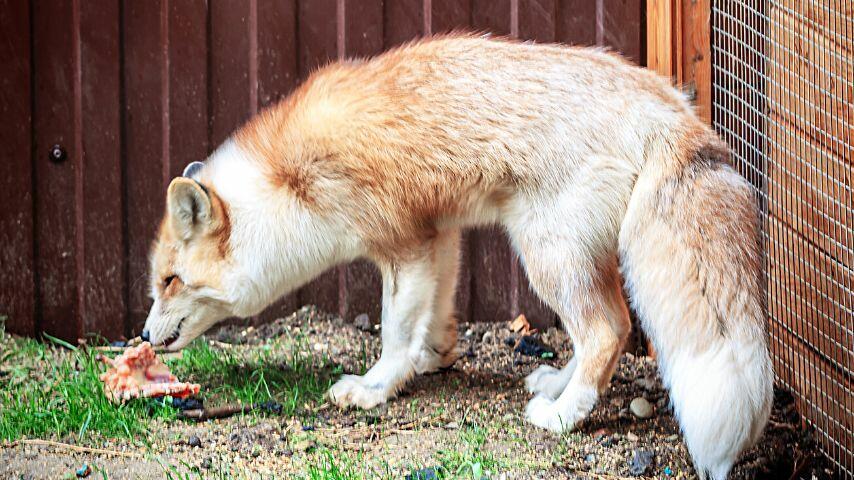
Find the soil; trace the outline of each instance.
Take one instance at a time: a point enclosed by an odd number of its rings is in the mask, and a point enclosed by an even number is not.
[[[534,358],[516,353],[506,340],[514,335],[504,323],[460,325],[460,346],[464,354],[449,370],[416,378],[401,395],[384,406],[369,411],[337,409],[326,404],[310,407],[298,417],[244,415],[204,422],[176,421],[167,424],[155,423],[156,438],[150,446],[125,440],[106,440],[94,446],[141,456],[137,458],[78,452],[48,446],[22,445],[0,447],[0,477],[25,479],[70,477],[84,462],[96,468],[91,478],[100,478],[103,470],[111,479],[164,478],[164,465],[172,465],[180,471],[194,466],[213,478],[261,478],[299,476],[320,452],[339,452],[392,478],[403,478],[414,470],[437,465],[439,450],[460,449],[462,433],[475,424],[487,432],[482,449],[498,461],[494,471],[486,473],[490,478],[675,478],[696,478],[652,358],[623,355],[610,387],[590,416],[571,434],[555,435],[525,423],[523,409],[530,396],[524,389],[524,377],[540,364],[562,365],[571,355],[567,336],[557,328],[542,333],[540,339],[558,352],[555,359]],[[208,335],[209,339],[249,348],[275,336],[305,335],[314,350],[328,355],[348,373],[357,373],[379,356],[380,341],[377,329],[359,328],[307,307],[288,317],[259,327],[228,326]],[[745,454],[733,471],[732,478],[817,479],[836,478],[797,413],[792,397],[777,391],[772,421],[759,445]],[[641,396],[655,407],[651,419],[638,419],[629,410],[630,401]]]

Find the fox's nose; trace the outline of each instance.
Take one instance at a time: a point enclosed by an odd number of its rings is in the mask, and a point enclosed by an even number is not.
[[[148,342],[150,341],[149,332],[147,329],[144,329],[141,334],[140,337],[142,341]]]

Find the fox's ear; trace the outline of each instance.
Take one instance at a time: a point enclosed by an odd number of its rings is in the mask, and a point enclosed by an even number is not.
[[[205,231],[212,221],[212,206],[210,197],[204,188],[194,180],[187,178],[180,177],[174,179],[169,186],[167,196],[168,215],[177,234],[184,240],[189,240],[194,236]]]

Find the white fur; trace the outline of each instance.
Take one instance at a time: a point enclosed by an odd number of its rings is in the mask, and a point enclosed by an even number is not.
[[[428,248],[430,253],[405,264],[383,268],[382,340],[383,346],[379,361],[363,376],[345,375],[330,390],[329,395],[333,402],[342,407],[351,406],[371,408],[395,396],[408,380],[417,373],[430,372],[447,365],[448,354],[454,355],[454,345],[448,345],[446,322],[450,320],[458,260],[459,232],[452,230],[440,233]],[[437,351],[437,347],[446,351]]]
[[[574,356],[563,369],[557,369],[548,365],[541,365],[525,378],[525,383],[526,387],[529,392],[543,395],[548,398],[554,400],[563,392],[570,380],[577,364]]]

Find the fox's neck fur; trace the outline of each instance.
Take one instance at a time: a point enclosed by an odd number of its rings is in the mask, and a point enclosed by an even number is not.
[[[234,292],[234,302],[238,307],[237,315],[244,316],[255,315],[278,298],[316,277],[325,270],[335,265],[355,259],[361,254],[358,239],[331,218],[322,218],[305,208],[296,197],[286,190],[273,186],[259,168],[259,162],[232,140],[228,140],[213,153],[204,172],[204,180],[224,201],[231,213],[231,261],[242,270],[241,279]]]

